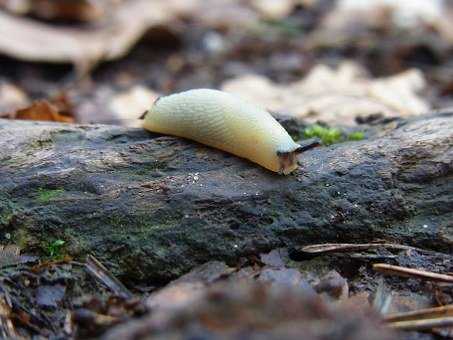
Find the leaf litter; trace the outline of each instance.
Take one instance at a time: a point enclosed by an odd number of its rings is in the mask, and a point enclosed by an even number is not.
[[[380,114],[386,117],[405,117],[422,114],[428,112],[430,107],[420,94],[427,84],[421,71],[413,69],[394,76],[378,79],[373,79],[366,75],[365,70],[355,63],[349,62],[343,62],[336,70],[324,65],[319,65],[312,69],[308,75],[299,81],[285,85],[275,84],[265,77],[258,75],[247,75],[226,81],[222,86],[223,90],[233,93],[248,100],[259,103],[268,110],[285,113],[311,123],[320,121],[332,125],[355,125],[357,117],[369,116],[375,114]]]

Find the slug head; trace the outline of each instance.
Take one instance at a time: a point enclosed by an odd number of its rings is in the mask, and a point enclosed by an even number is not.
[[[298,165],[297,160],[297,155],[295,151],[287,152],[283,152],[277,151],[277,155],[279,160],[280,166],[279,174],[283,174],[286,175],[297,169]]]
[[[298,165],[297,155],[303,152],[319,146],[320,146],[319,140],[314,140],[308,144],[301,146],[297,147],[295,150],[291,151],[281,152],[283,151],[277,151],[277,155],[279,160],[280,166],[279,173],[286,175],[297,169]]]

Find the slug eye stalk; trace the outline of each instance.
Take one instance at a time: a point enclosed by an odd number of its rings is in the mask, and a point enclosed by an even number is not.
[[[302,146],[299,146],[295,151],[297,154],[302,153],[309,150],[322,145],[319,140],[319,139],[314,139],[316,140],[312,140],[308,143]]]

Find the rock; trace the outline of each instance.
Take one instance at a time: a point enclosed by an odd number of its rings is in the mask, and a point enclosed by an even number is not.
[[[140,129],[95,125],[76,125],[0,120],[0,242],[17,244],[37,253],[44,250],[50,239],[63,239],[69,254],[81,258],[92,252],[122,280],[153,280],[158,283],[177,277],[198,265],[213,260],[219,260],[233,266],[241,257],[263,253],[279,247],[296,247],[312,243],[333,242],[367,242],[380,239],[448,253],[453,250],[453,113],[445,112],[404,120],[398,120],[383,126],[367,140],[343,143],[311,150],[299,156],[302,166],[298,172],[286,177],[273,174],[252,163],[202,145],[176,138],[148,133]]]

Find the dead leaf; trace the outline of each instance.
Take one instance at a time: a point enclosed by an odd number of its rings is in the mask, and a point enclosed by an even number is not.
[[[278,20],[286,17],[289,15],[296,4],[297,1],[293,0],[252,0],[251,2],[253,7],[257,9],[264,18],[267,19]]]
[[[217,283],[208,288],[191,303],[159,313],[155,310],[143,318],[119,326],[107,332],[104,339],[132,339],[143,338],[144,334],[150,338],[173,339],[191,338],[222,339],[302,339],[396,339],[397,336],[387,332],[375,315],[338,304],[334,305],[324,301],[310,291],[285,285],[270,286],[266,284],[243,281],[239,282]]]
[[[0,245],[0,268],[8,266],[11,266],[24,263],[36,261],[37,257],[33,256],[23,255],[20,254],[20,248],[16,245],[5,245],[7,246]]]
[[[157,292],[151,295],[147,300],[146,304],[151,310],[160,309],[160,310],[178,308],[186,305],[194,301],[201,296],[204,291],[206,286],[200,282],[184,282],[168,286]]]
[[[0,246],[0,268],[6,266],[20,262],[20,249],[18,246],[14,245],[9,245],[3,246],[4,245]]]
[[[18,110],[15,114],[14,119],[26,120],[51,121],[70,123],[74,123],[74,118],[70,116],[63,115],[59,112],[57,107],[48,101],[46,100],[41,100],[33,103],[30,107],[23,109]]]
[[[84,72],[100,60],[111,60],[124,56],[148,28],[174,19],[179,13],[179,6],[172,6],[170,2],[141,0],[131,0],[123,3],[113,12],[110,20],[104,25],[98,27],[82,28],[73,28],[49,25],[31,19],[18,17],[0,12],[0,51],[12,57],[28,61],[40,61],[60,63],[74,63]]]
[[[135,86],[129,90],[113,97],[108,105],[113,116],[112,119],[113,121],[117,120],[122,125],[139,127],[142,123],[139,119],[140,116],[152,106],[155,101],[160,95],[155,92],[150,90],[142,86]]]
[[[425,88],[426,83],[422,73],[414,69],[390,77],[374,79],[369,78],[360,66],[351,62],[344,62],[336,70],[324,65],[318,65],[304,78],[299,81],[286,85],[277,84],[262,76],[256,75],[248,75],[227,81],[223,84],[222,89],[259,104],[269,110],[292,115],[310,122],[322,121],[332,125],[355,125],[355,117],[381,113],[387,117],[405,117],[422,114],[429,111],[429,104],[417,94]]]
[[[359,0],[341,0],[336,2],[336,6],[323,19],[317,30],[307,38],[308,45],[312,47],[321,46],[344,46],[344,42],[359,37],[366,37],[366,32],[370,33],[380,30],[396,29],[401,34],[401,29],[419,36],[424,29],[427,33],[435,33],[450,44],[453,43],[453,10],[446,1],[440,0],[427,1],[423,0],[406,1],[378,0],[363,1]]]
[[[22,5],[8,5],[15,12],[38,12],[47,17],[68,17],[74,12],[79,12],[74,16],[84,20],[93,20],[103,16],[108,18],[100,25],[85,27],[54,26],[31,19],[0,12],[0,52],[20,60],[59,63],[74,63],[82,76],[100,61],[122,58],[150,28],[161,26],[174,26],[178,18],[188,18],[213,28],[226,28],[251,27],[257,24],[261,18],[270,17],[275,19],[286,15],[295,4],[295,0],[276,1],[268,0],[255,0],[254,4],[237,0],[217,0],[215,6],[203,0],[189,0],[185,1],[175,0],[133,0],[123,1],[116,5],[114,10],[109,9],[109,16],[104,15],[107,5],[89,11],[87,6],[95,6],[92,1],[77,0],[81,8],[70,11],[66,8],[56,7],[52,10],[47,6],[37,3],[52,3],[52,6],[62,6],[58,1],[40,0],[36,3],[22,0]],[[118,0],[110,0],[113,4]]]
[[[147,299],[146,304],[150,309],[169,310],[167,309],[179,308],[188,304],[194,301],[203,294],[208,286],[224,276],[231,274],[234,270],[233,268],[229,267],[224,263],[219,261],[211,261],[196,268],[166,286],[160,290],[154,293]]]
[[[29,105],[29,100],[27,95],[22,90],[15,86],[11,84],[5,83],[0,83],[0,117],[10,117],[11,113],[21,108],[25,107]]]
[[[371,0],[367,1],[355,0],[339,0],[335,9],[329,14],[325,24],[332,25],[331,28],[340,29],[339,25],[340,19],[343,24],[347,25],[347,20],[350,24],[359,21],[370,24],[370,22],[379,25],[379,15],[383,13],[390,14],[390,21],[395,25],[404,28],[415,28],[422,23],[427,23],[432,24],[441,19],[444,13],[445,5],[443,0],[434,0],[430,1],[420,0],[403,1],[383,0]],[[373,22],[373,18],[378,20]]]
[[[108,0],[98,1],[82,0],[29,0],[0,0],[0,6],[9,11],[15,14],[22,15],[28,15],[30,14],[42,19],[51,20],[65,20],[88,21],[95,21],[103,18],[112,7],[120,1],[116,0]]]
[[[118,92],[113,88],[109,86],[102,86],[97,89],[94,94],[89,100],[85,100],[77,105],[77,121],[81,123],[96,123],[122,125],[133,127],[142,127],[142,120],[139,119],[153,104],[155,100],[159,97],[159,94],[143,86],[138,85],[123,92]]]
[[[203,0],[192,0],[188,2],[191,7],[187,7],[185,13],[190,17],[206,26],[217,29],[226,29],[233,28],[233,29],[250,27],[259,21],[259,15],[256,10],[252,8],[245,2],[238,0],[216,0],[214,7],[211,2]]]

